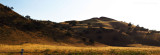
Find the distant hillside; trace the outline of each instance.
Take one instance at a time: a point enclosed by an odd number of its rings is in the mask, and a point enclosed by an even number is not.
[[[107,45],[116,46],[126,46],[130,44],[137,44],[150,45],[154,45],[159,46],[159,39],[160,33],[157,31],[152,31],[147,29],[143,27],[139,27],[138,25],[136,26],[130,23],[126,23],[121,21],[119,21],[109,18],[105,17],[102,17],[98,18],[92,18],[88,20],[80,21],[67,21],[62,24],[66,23],[71,26],[72,26],[72,28],[76,31],[77,31],[78,35],[77,33],[78,36],[91,39],[97,42],[99,42]]]
[[[30,43],[47,44],[54,44],[58,42],[65,42],[67,41],[66,37],[67,38],[69,39],[70,35],[71,34],[73,33],[69,30],[67,29],[70,29],[68,25],[67,25],[56,23],[49,21],[40,21],[31,19],[29,16],[26,16],[24,17],[18,14],[8,7],[1,4],[0,5],[0,12],[1,10],[0,15],[0,43],[3,44],[19,44]]]
[[[22,16],[15,12],[9,7],[0,4],[0,44],[16,44],[35,43],[39,44],[56,45],[63,45],[82,46],[109,46],[107,45],[114,46],[128,46],[131,44],[138,44],[154,46],[160,46],[160,33],[157,31],[149,30],[145,28],[134,25],[130,23],[127,23],[120,21],[115,20],[110,18],[104,17],[97,17],[82,21],[68,21],[60,23],[57,23],[49,21],[35,20],[31,18],[29,17],[31,16]]]

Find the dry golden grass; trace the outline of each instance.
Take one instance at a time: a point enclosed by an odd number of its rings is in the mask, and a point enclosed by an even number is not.
[[[22,48],[23,50],[24,48],[24,52],[42,52],[46,50],[50,50],[48,51],[53,52],[55,51],[68,53],[73,52],[97,52],[105,54],[103,55],[112,53],[116,54],[114,53],[121,55],[122,53],[125,54],[129,52],[130,54],[130,52],[134,52],[134,50],[137,54],[137,52],[139,53],[144,52],[148,54],[159,54],[160,52],[160,47],[114,47],[110,46],[106,47],[90,47],[92,46],[85,47],[81,47],[67,46],[56,46],[46,45],[34,44],[30,44],[16,45],[5,45],[1,44],[0,47],[0,52],[20,52]]]

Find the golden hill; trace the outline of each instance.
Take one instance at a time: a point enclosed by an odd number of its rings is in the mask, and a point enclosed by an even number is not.
[[[18,44],[33,43],[38,44],[57,45],[63,45],[82,46],[108,46],[106,45],[115,46],[129,46],[132,44],[137,44],[155,46],[160,46],[160,35],[158,31],[153,31],[142,27],[136,26],[130,23],[127,23],[115,20],[110,18],[104,17],[96,18],[92,18],[87,20],[81,21],[68,21],[60,23],[57,23],[49,21],[36,20],[32,19],[28,16],[23,17],[15,12],[9,7],[0,4],[0,44],[10,44],[10,45],[14,44]]]

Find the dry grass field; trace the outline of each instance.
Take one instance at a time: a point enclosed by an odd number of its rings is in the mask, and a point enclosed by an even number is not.
[[[47,20],[40,20],[32,19],[29,15],[25,16],[23,16],[15,12],[14,11],[11,7],[0,4],[0,51],[0,55],[21,55],[21,50],[24,49],[24,51],[23,55],[160,55],[160,31],[152,30],[146,29],[148,28],[140,27],[139,25],[135,25],[131,23],[127,23],[122,21],[115,20],[111,18],[105,17],[97,17],[81,21],[76,21],[74,20],[62,22],[60,23],[54,22]],[[124,46],[122,47],[119,46]]]
[[[0,55],[18,55],[18,54],[20,55],[21,49],[24,49],[24,55],[159,55],[160,53],[160,47],[154,47],[152,46],[148,47],[150,46],[146,47],[114,47],[110,46],[104,47],[95,47],[91,46],[83,47],[65,46],[57,46],[45,45],[35,44],[31,44],[15,45],[2,45],[1,43],[0,48],[0,53],[1,51]]]

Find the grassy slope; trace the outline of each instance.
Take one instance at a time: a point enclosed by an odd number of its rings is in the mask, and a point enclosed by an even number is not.
[[[71,25],[66,22],[60,23],[56,23],[48,21],[39,21],[31,19],[27,19],[8,8],[0,4],[0,48],[0,52],[20,52],[21,49],[24,49],[26,53],[27,52],[36,52],[41,55],[45,55],[52,53],[71,54],[84,54],[89,55],[98,54],[102,54],[107,55],[105,54],[120,55],[133,55],[156,54],[158,55],[160,51],[158,45],[159,47],[160,39],[160,34],[158,33],[152,33],[151,31],[139,30],[134,31],[132,30],[129,31],[128,28],[129,28],[128,23],[118,21],[108,18],[100,17],[102,18],[95,18],[87,20],[81,21],[77,21],[76,25],[74,26]],[[0,55],[10,55],[15,53],[0,53]],[[114,46],[134,46],[132,47],[112,47]],[[136,29],[135,25],[130,26],[134,29]],[[38,55],[35,53],[35,54],[31,53],[34,55]],[[79,46],[77,47],[74,46]]]
[[[159,38],[160,34],[158,33],[150,33],[150,31],[142,30],[137,30],[141,28],[142,27],[137,27],[133,25],[129,26],[128,27],[128,23],[122,22],[109,18],[103,17],[97,18],[93,18],[88,20],[80,21],[76,21],[76,25],[72,25],[66,22],[60,23],[56,23],[48,21],[40,21],[26,18],[20,15],[13,11],[8,7],[4,6],[1,3],[0,6],[0,44],[22,44],[26,43],[43,44],[54,45],[58,45],[60,44],[57,43],[64,43],[60,45],[65,45],[81,46],[85,46],[89,45],[94,46],[105,46],[109,45],[114,46],[129,46],[129,44],[138,44],[147,45],[160,46],[160,40],[159,42],[160,36]],[[130,26],[132,28],[129,30]],[[72,21],[67,21],[70,22]]]
[[[70,22],[68,21],[64,23],[68,23],[68,24],[73,26],[71,27],[76,31],[77,31],[79,37],[83,37],[87,39],[91,39],[97,42],[99,42],[107,45],[116,46],[128,46],[130,44],[137,44],[148,45],[159,46],[160,40],[159,38],[160,34],[153,31],[148,30],[142,27],[139,27],[134,25],[128,26],[130,24],[123,22],[119,21],[111,19],[112,18],[103,17],[99,17],[101,18],[93,18],[88,20],[80,21],[70,21],[71,22],[76,22],[76,25],[69,24],[69,23]]]
[[[67,32],[71,32],[65,29],[61,29],[58,27],[67,27],[67,25],[63,25],[48,21],[39,21],[31,19],[28,19],[20,15],[13,11],[8,7],[6,6],[2,6],[4,5],[0,4],[0,12],[1,10],[0,15],[0,44],[16,44],[33,43],[43,44],[56,45],[58,41],[59,42],[63,42],[62,43],[66,41],[68,40],[64,38],[69,38],[65,36],[64,36]],[[73,43],[75,42],[71,41],[69,42]],[[62,45],[64,44],[60,44]]]

